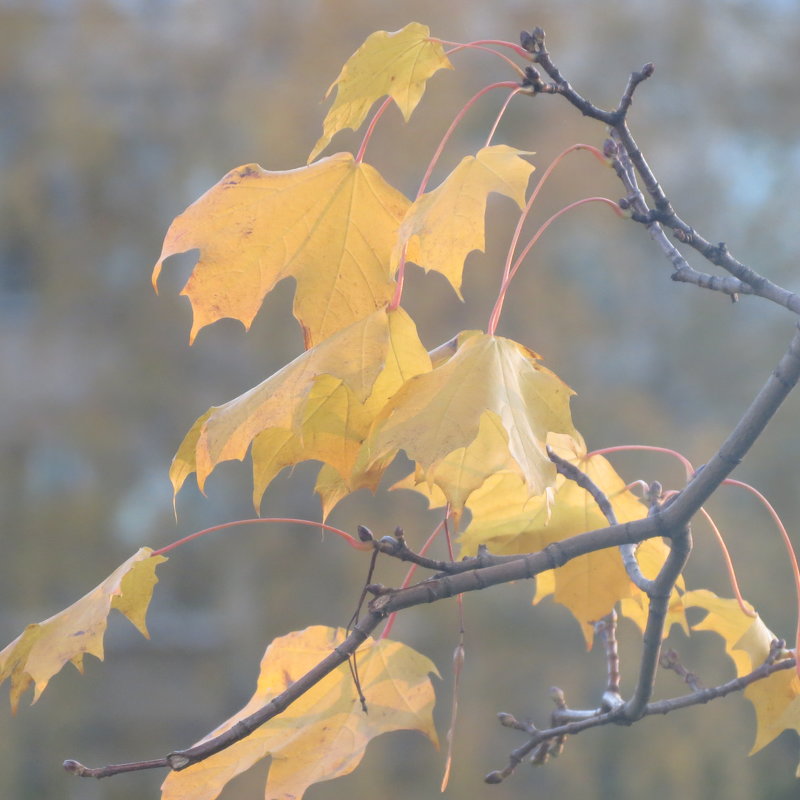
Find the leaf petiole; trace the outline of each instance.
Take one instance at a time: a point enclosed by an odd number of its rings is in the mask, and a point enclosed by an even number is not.
[[[462,49],[477,49],[486,51],[494,54],[504,59],[524,76],[524,72],[513,62],[502,54],[485,45],[492,45],[504,47],[510,49],[517,55],[528,61],[532,60],[531,53],[523,48],[518,44],[503,40],[487,39],[474,41],[466,43],[462,43],[445,40],[434,37],[429,37],[430,40],[449,47],[453,48],[447,52],[447,56]]]
[[[331,532],[342,538],[353,548],[364,551],[373,549],[369,543],[364,543],[342,530],[321,522],[294,518],[255,518],[231,521],[210,527],[193,533],[152,552],[152,556],[162,555],[205,535],[238,526],[257,524],[271,524],[275,523],[292,524],[314,527]]]
[[[724,479],[723,484],[734,486],[745,489],[757,497],[768,512],[778,528],[791,564],[795,585],[798,616],[795,639],[796,672],[800,677],[800,638],[800,569],[795,551],[787,531],[778,513],[762,493],[749,484],[733,479]]]
[[[514,262],[512,267],[506,270],[504,279],[501,285],[495,305],[490,316],[487,331],[490,335],[494,335],[502,310],[506,294],[511,282],[519,269],[526,256],[542,235],[558,218],[577,207],[591,203],[598,202],[606,204],[620,217],[625,217],[624,213],[617,202],[601,196],[592,196],[572,202],[555,213],[542,224],[528,242]]]
[[[543,186],[556,167],[570,153],[581,150],[586,150],[606,164],[606,159],[603,153],[596,147],[581,143],[576,143],[562,151],[548,166],[537,183],[519,219],[510,243],[500,287],[504,287],[509,279],[513,256],[519,240],[523,226],[531,209]],[[500,311],[502,307],[502,301],[499,296],[490,318],[489,327],[491,331],[495,330],[499,319]],[[505,110],[505,106],[501,112]]]
[[[465,103],[456,115],[440,141],[431,159],[420,183],[415,199],[419,198],[425,191],[434,169],[446,145],[454,131],[467,112],[478,99],[491,90],[498,88],[509,88],[515,90],[519,89],[518,84],[510,81],[501,81],[484,87]],[[395,293],[389,305],[389,310],[394,310],[400,305],[404,282],[405,262],[405,250],[402,251],[397,268]]]
[[[392,97],[387,97],[372,117],[363,138],[358,151],[355,157],[355,162],[358,164],[362,163],[365,154],[366,148],[372,135],[377,123],[392,103]]]

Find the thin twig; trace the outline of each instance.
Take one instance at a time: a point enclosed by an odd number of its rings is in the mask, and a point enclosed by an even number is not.
[[[559,456],[548,445],[547,450],[548,457],[556,466],[558,472],[588,492],[593,498],[610,525],[616,524],[617,520],[614,510],[606,494],[593,482],[589,476],[573,464]],[[632,582],[642,591],[649,593],[653,587],[653,582],[647,579],[643,574],[636,558],[636,545],[627,544],[620,547],[620,551],[625,569]]]
[[[742,691],[750,685],[782,670],[794,668],[795,664],[795,657],[778,660],[771,656],[760,666],[747,675],[736,678],[721,685],[671,699],[648,703],[643,710],[641,717],[657,714],[665,714],[695,705],[704,704],[732,693]],[[619,716],[613,712],[604,712],[585,719],[572,721],[559,726],[538,730],[534,728],[534,733],[527,742],[510,753],[508,764],[504,769],[492,771],[485,776],[484,781],[491,784],[500,783],[514,771],[517,765],[541,743],[563,735],[575,735],[588,729],[621,722]]]
[[[601,640],[605,650],[608,680],[606,692],[603,698],[604,705],[608,708],[613,708],[621,704],[620,695],[620,662],[616,632],[617,628],[617,613],[613,608],[610,613],[594,624],[595,636]]]
[[[686,669],[680,662],[678,654],[675,650],[671,648],[662,653],[659,664],[662,668],[670,670],[676,673],[694,692],[698,692],[702,690],[702,684],[696,674]]]
[[[675,270],[674,280],[695,283],[703,288],[713,288],[735,297],[739,294],[754,294],[784,307],[796,314],[800,314],[800,296],[776,284],[735,258],[722,242],[713,244],[679,217],[635,140],[627,123],[627,116],[635,89],[641,82],[653,74],[653,64],[647,64],[638,72],[632,73],[617,109],[609,111],[599,108],[580,95],[563,76],[546,49],[544,31],[537,27],[527,38],[525,49],[532,53],[534,62],[541,66],[554,84],[545,84],[534,69],[535,81],[529,75],[526,81],[538,93],[560,94],[583,114],[609,125],[612,130],[611,135],[641,178],[647,192],[652,199],[655,208],[649,209],[630,174],[627,179],[620,175],[627,190],[634,197],[633,220],[646,225],[650,234],[668,257]],[[679,242],[689,245],[711,263],[725,270],[742,284],[751,287],[749,292],[729,282],[715,283],[689,266],[685,259],[666,237],[660,225],[667,227]]]

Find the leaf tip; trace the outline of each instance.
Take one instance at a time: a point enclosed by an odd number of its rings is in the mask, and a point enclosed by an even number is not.
[[[159,294],[158,281],[162,269],[163,263],[163,259],[159,259],[159,260],[155,265],[153,269],[151,277],[151,281],[155,294],[158,295]]]

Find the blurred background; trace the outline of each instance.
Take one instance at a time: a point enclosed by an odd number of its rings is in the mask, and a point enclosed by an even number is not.
[[[195,262],[191,255],[168,261],[157,298],[150,287],[151,269],[171,219],[234,166],[254,161],[273,171],[303,165],[322,128],[323,94],[348,56],[375,29],[395,30],[416,19],[447,40],[517,39],[520,29],[544,26],[552,55],[576,88],[601,106],[614,107],[631,70],[654,60],[657,73],[637,93],[630,124],[679,213],[712,241],[724,240],[736,256],[790,289],[798,289],[795,186],[800,176],[798,71],[800,67],[800,6],[790,0],[625,0],[602,4],[585,0],[404,0],[0,0],[0,644],[75,601],[144,544],[155,548],[214,523],[252,516],[250,464],[226,464],[210,479],[204,499],[191,481],[178,498],[175,524],[167,469],[177,446],[197,415],[251,387],[301,351],[301,335],[290,314],[291,280],[270,295],[248,336],[235,321],[217,322],[188,347],[189,304],[177,295]],[[266,525],[227,531],[178,550],[160,572],[145,640],[115,613],[110,622],[104,663],[88,658],[84,676],[65,668],[35,707],[23,705],[15,720],[0,702],[0,797],[12,800],[127,800],[159,797],[160,773],[131,774],[97,782],[67,777],[60,762],[74,757],[91,766],[156,757],[191,744],[244,704],[252,692],[263,647],[276,636],[313,624],[346,625],[365,577],[366,559],[308,529]],[[727,298],[669,281],[669,266],[642,231],[597,205],[578,209],[547,232],[516,280],[499,330],[542,353],[545,363],[575,388],[574,417],[591,448],[634,442],[676,448],[700,465],[710,456],[768,374],[793,333],[791,315],[760,300]],[[751,705],[738,696],[627,728],[589,732],[570,742],[560,760],[489,787],[481,781],[521,741],[496,723],[497,710],[547,722],[547,687],[558,682],[573,705],[595,705],[604,680],[601,653],[586,653],[577,623],[549,601],[531,610],[532,585],[519,583],[466,597],[467,651],[450,796],[504,800],[530,797],[765,799],[797,798],[798,737],[790,733],[749,759],[755,721]],[[457,71],[437,74],[409,126],[393,110],[378,128],[367,157],[399,188],[412,195],[435,145],[458,109],[480,86],[512,77],[498,58],[463,51],[453,58]],[[430,348],[464,328],[485,327],[516,212],[510,200],[491,198],[487,254],[469,257],[462,305],[441,278],[412,268],[405,300]],[[749,498],[727,488],[709,505],[729,542],[745,594],[777,634],[792,636],[795,604],[787,561],[768,518]],[[444,759],[418,734],[398,733],[375,740],[355,774],[310,788],[308,800],[348,797],[436,798]],[[770,496],[799,544],[800,494],[797,489],[799,399],[792,397],[736,474]],[[535,152],[540,171],[563,148],[580,140],[601,146],[605,132],[554,97],[514,101],[495,139]],[[415,495],[381,490],[376,498],[362,492],[341,503],[331,521],[351,530],[361,522],[382,535],[400,524],[414,543],[425,537],[435,520]],[[436,716],[443,736],[449,716],[450,660],[458,625],[454,603],[405,612],[394,633],[434,659],[442,672]],[[543,193],[533,222],[583,195],[621,193],[612,173],[581,152],[561,166]],[[319,518],[312,464],[277,479],[264,501],[263,515]],[[495,92],[482,100],[460,126],[437,177],[482,143],[504,97]],[[703,634],[672,643],[708,686],[733,675],[715,636]],[[709,530],[698,522],[688,583],[730,595]],[[635,454],[613,461],[624,477],[681,485],[680,467],[665,456]],[[262,797],[265,763],[225,788],[224,800]],[[639,650],[634,631],[622,626],[623,676],[631,688]],[[660,697],[685,691],[674,674],[662,674]],[[354,148],[361,137],[342,133],[327,152]],[[396,583],[400,571],[383,564],[378,580]]]

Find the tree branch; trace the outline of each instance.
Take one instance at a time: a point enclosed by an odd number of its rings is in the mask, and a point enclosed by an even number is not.
[[[784,307],[796,314],[800,314],[800,296],[772,282],[735,258],[723,243],[713,244],[678,216],[634,138],[627,123],[627,116],[636,87],[654,73],[653,64],[647,64],[638,72],[632,73],[616,110],[608,111],[599,108],[580,95],[563,76],[545,47],[545,34],[541,28],[523,36],[523,45],[552,80],[554,84],[546,84],[539,78],[531,83],[535,93],[559,94],[583,114],[606,124],[611,128],[611,138],[620,148],[609,157],[625,155],[634,169],[621,169],[614,165],[626,189],[625,200],[633,210],[633,220],[642,223],[673,265],[675,272],[674,279],[722,291],[733,296],[740,294],[754,294]],[[666,237],[661,225],[669,227],[678,241],[689,245],[710,262],[730,273],[739,282],[717,281],[694,270]],[[654,204],[654,209],[649,209],[637,184],[633,170],[640,176],[647,192]]]
[[[462,562],[444,562],[449,574],[433,578],[402,590],[388,590],[371,601],[369,612],[340,646],[308,673],[254,714],[242,720],[223,734],[186,750],[170,753],[165,760],[172,769],[183,769],[229,747],[284,710],[326,675],[349,658],[386,615],[395,611],[516,580],[531,578],[543,571],[556,568],[581,555],[610,547],[636,543],[658,536],[680,540],[683,530],[691,518],[739,462],[800,378],[800,332],[796,332],[786,353],[732,433],[705,467],[701,468],[687,486],[659,511],[646,518],[581,534],[550,544],[542,551],[522,556],[492,556],[487,553]],[[105,767],[95,770],[65,762],[65,767],[75,774],[90,777],[102,777],[136,769],[151,769],[165,766],[164,759]],[[648,684],[650,668],[640,678],[635,699],[625,713],[634,718],[639,712],[644,698],[649,696]],[[654,633],[659,623],[658,615],[667,613],[652,603],[647,628]],[[686,559],[673,540],[670,555],[675,554],[669,573]],[[653,644],[648,651],[646,631],[645,651],[657,661],[657,648]],[[666,602],[659,591],[660,603]]]
[[[670,554],[656,579],[642,584],[651,601],[637,686],[630,700],[607,711],[572,711],[560,708],[554,713],[570,716],[570,721],[538,732],[532,725],[525,728],[532,738],[511,754],[508,768],[487,775],[487,783],[500,782],[527,755],[544,742],[609,723],[629,724],[649,714],[664,713],[725,696],[773,673],[794,666],[794,659],[769,661],[750,674],[716,687],[667,701],[650,702],[670,595],[692,549],[688,522],[745,455],[800,378],[800,332],[796,331],[789,347],[755,399],[713,457],[674,498],[644,519],[618,525],[603,493],[587,487],[606,513],[610,509],[609,526],[552,543],[539,552],[520,556],[494,556],[482,550],[476,557],[459,562],[430,560],[410,551],[401,535],[374,542],[375,549],[390,556],[412,562],[436,572],[432,578],[404,589],[371,588],[375,596],[342,644],[270,702],[222,734],[187,749],[174,751],[163,758],[91,769],[71,760],[63,765],[75,775],[98,778],[131,771],[166,767],[177,771],[198,763],[238,742],[283,711],[319,681],[350,658],[388,614],[510,581],[533,578],[543,571],[555,569],[580,556],[611,547],[626,547],[657,536],[670,540]],[[722,244],[712,245],[678,217],[630,132],[626,120],[637,86],[653,74],[652,64],[631,75],[617,109],[609,111],[598,108],[577,93],[556,67],[545,47],[543,30],[536,28],[522,43],[553,83],[545,82],[533,66],[527,71],[526,84],[535,93],[561,94],[579,111],[612,127],[606,150],[626,191],[626,201],[635,220],[646,225],[651,236],[673,265],[673,278],[732,295],[757,294],[800,314],[800,298],[764,278],[734,258]],[[679,241],[690,245],[710,262],[729,272],[734,278],[717,278],[694,271],[667,237],[661,225],[669,226]],[[637,173],[655,207],[651,209],[638,185]]]
[[[633,695],[620,710],[620,718],[628,722],[635,721],[643,715],[646,705],[652,696],[670,598],[676,582],[683,570],[691,551],[691,536],[688,526],[681,531],[674,532],[670,539],[670,549],[667,559],[653,582],[652,589],[648,592],[649,604],[648,616],[643,638],[643,649],[637,685]]]
[[[498,715],[504,726],[520,729],[533,734],[527,742],[510,753],[508,765],[503,769],[490,772],[484,778],[486,783],[495,784],[500,783],[513,772],[521,761],[543,743],[558,737],[577,734],[588,729],[621,722],[619,716],[612,711],[600,713],[586,719],[570,721],[564,724],[541,730],[530,724],[525,727],[518,724],[512,715],[504,713]],[[794,668],[796,659],[791,657],[781,660],[767,659],[764,664],[745,676],[739,677],[718,686],[671,699],[650,703],[645,706],[640,716],[643,717],[655,714],[665,714],[695,705],[704,704],[738,691],[779,671]]]
[[[546,450],[549,458],[556,466],[558,472],[584,489],[590,494],[611,526],[617,524],[617,519],[611,503],[605,493],[581,470],[577,466],[562,458],[548,446]],[[647,579],[642,573],[636,558],[636,545],[627,544],[620,547],[621,556],[627,573],[632,582],[641,590],[647,593],[653,588],[653,582]]]

